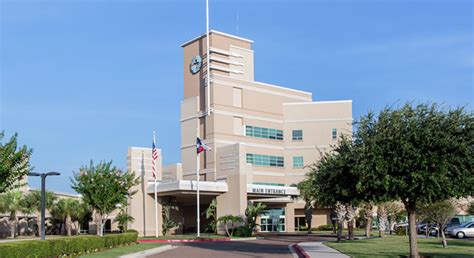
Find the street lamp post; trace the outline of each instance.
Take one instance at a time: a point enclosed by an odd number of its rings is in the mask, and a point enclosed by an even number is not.
[[[31,172],[27,175],[32,176],[40,176],[41,178],[41,228],[41,240],[45,240],[45,228],[46,230],[45,219],[46,200],[45,185],[46,177],[49,176],[57,176],[61,174],[58,172],[51,172],[43,173]]]

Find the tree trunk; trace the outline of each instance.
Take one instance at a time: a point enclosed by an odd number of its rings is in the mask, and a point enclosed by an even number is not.
[[[71,229],[72,225],[71,226],[72,222],[71,217],[70,215],[67,215],[66,220],[66,224],[65,222],[66,226],[67,236],[71,236],[72,235],[71,233],[72,227]]]
[[[313,209],[311,204],[306,204],[305,207],[305,219],[307,224],[308,230],[308,234],[311,234],[312,230],[311,231],[312,221],[312,213]]]
[[[41,220],[41,212],[37,212],[37,218],[36,220],[37,228],[38,232],[37,230],[37,236],[41,236],[42,229]]]
[[[103,223],[101,214],[97,213],[96,216],[96,229],[97,233],[96,231],[97,236],[104,236],[102,235],[103,229]]]
[[[364,216],[366,224],[365,225],[365,232],[366,238],[370,238],[371,237],[372,221],[373,210],[373,206],[369,203],[369,204],[364,205]]]
[[[230,236],[230,234],[227,223],[226,221],[224,224],[225,225],[225,229],[227,236]]]
[[[349,222],[348,220],[348,239],[350,240],[354,240],[354,220],[350,220]]]
[[[440,230],[438,231],[438,235],[439,235],[439,231],[440,231],[441,231],[442,241],[443,247],[446,248],[447,248],[447,243],[445,234],[443,230],[442,231],[443,225],[441,224],[439,224],[439,228]]]
[[[10,228],[11,238],[15,238],[16,224],[16,219],[17,221],[16,217],[12,219],[10,219]]]
[[[335,208],[337,220],[338,226],[337,241],[340,242],[342,238],[342,236],[343,222],[345,221],[346,213],[347,213],[345,205],[343,205],[339,203],[336,204],[336,210]]]
[[[337,242],[340,242],[342,239],[342,233],[343,223],[341,222],[336,223],[338,224],[337,235]]]
[[[415,209],[416,205],[415,203],[405,203],[405,209],[406,207],[409,223],[409,234],[410,254],[410,258],[418,258],[419,256],[417,243],[417,239],[416,218],[416,213]]]
[[[382,204],[378,206],[377,210],[377,214],[379,222],[379,237],[383,238],[385,233],[387,220],[387,215],[385,206]]]
[[[345,206],[346,211],[345,218],[346,222],[347,220],[348,230],[348,239],[353,240],[354,238],[354,226],[355,212],[355,208],[351,205],[350,204]]]

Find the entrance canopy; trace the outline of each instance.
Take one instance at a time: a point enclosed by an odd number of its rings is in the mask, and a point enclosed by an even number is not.
[[[157,196],[165,196],[172,195],[174,196],[190,194],[195,194],[197,190],[197,181],[189,180],[177,180],[179,181],[161,182],[157,182]],[[216,196],[228,191],[228,187],[226,182],[199,181],[200,194],[205,195],[212,195]],[[154,184],[151,180],[148,184],[147,190],[148,194],[154,194]]]

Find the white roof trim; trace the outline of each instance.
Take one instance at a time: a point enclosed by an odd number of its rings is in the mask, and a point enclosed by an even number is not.
[[[211,70],[218,70],[231,73],[239,74],[243,74],[243,72],[239,70],[229,68],[216,65],[211,64],[210,67]]]
[[[309,102],[305,102],[287,103],[283,103],[283,105],[306,105],[319,104],[323,104],[340,103],[352,103],[352,100],[336,100],[334,101],[321,101]]]
[[[284,123],[296,123],[313,122],[330,122],[347,121],[353,121],[353,118],[349,117],[347,118],[335,118],[317,119],[311,119],[293,120],[284,120]]]
[[[237,78],[233,78],[228,76],[218,74],[214,74],[214,76],[228,78],[239,81],[247,82],[272,87],[285,90],[307,94],[311,96],[312,96],[312,93],[310,92],[303,91],[285,87],[275,85],[261,82],[255,81],[245,80]]]
[[[254,43],[254,41],[249,39],[244,38],[236,36],[222,32],[214,30],[210,30],[209,32],[210,34],[213,33],[228,37],[239,40],[245,41],[250,43]],[[181,47],[183,47],[194,41],[206,36],[206,33],[203,33],[203,34],[185,42],[182,45],[181,43]]]
[[[249,85],[239,84],[228,82],[224,80],[215,79],[211,79],[211,82],[213,82],[213,85],[217,85],[230,86],[245,89],[261,92],[291,98],[308,102],[312,101],[311,97],[307,97],[296,95],[290,93],[286,93],[272,89],[263,88],[256,86]],[[218,74],[213,74],[216,75]]]
[[[239,58],[243,58],[243,56],[237,53],[213,47],[210,47],[210,52],[212,53],[216,53],[220,54],[234,57]]]

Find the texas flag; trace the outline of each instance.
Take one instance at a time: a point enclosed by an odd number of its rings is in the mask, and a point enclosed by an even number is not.
[[[196,149],[198,154],[202,152],[207,150],[211,150],[211,148],[204,144],[199,137],[197,137],[196,144]]]

